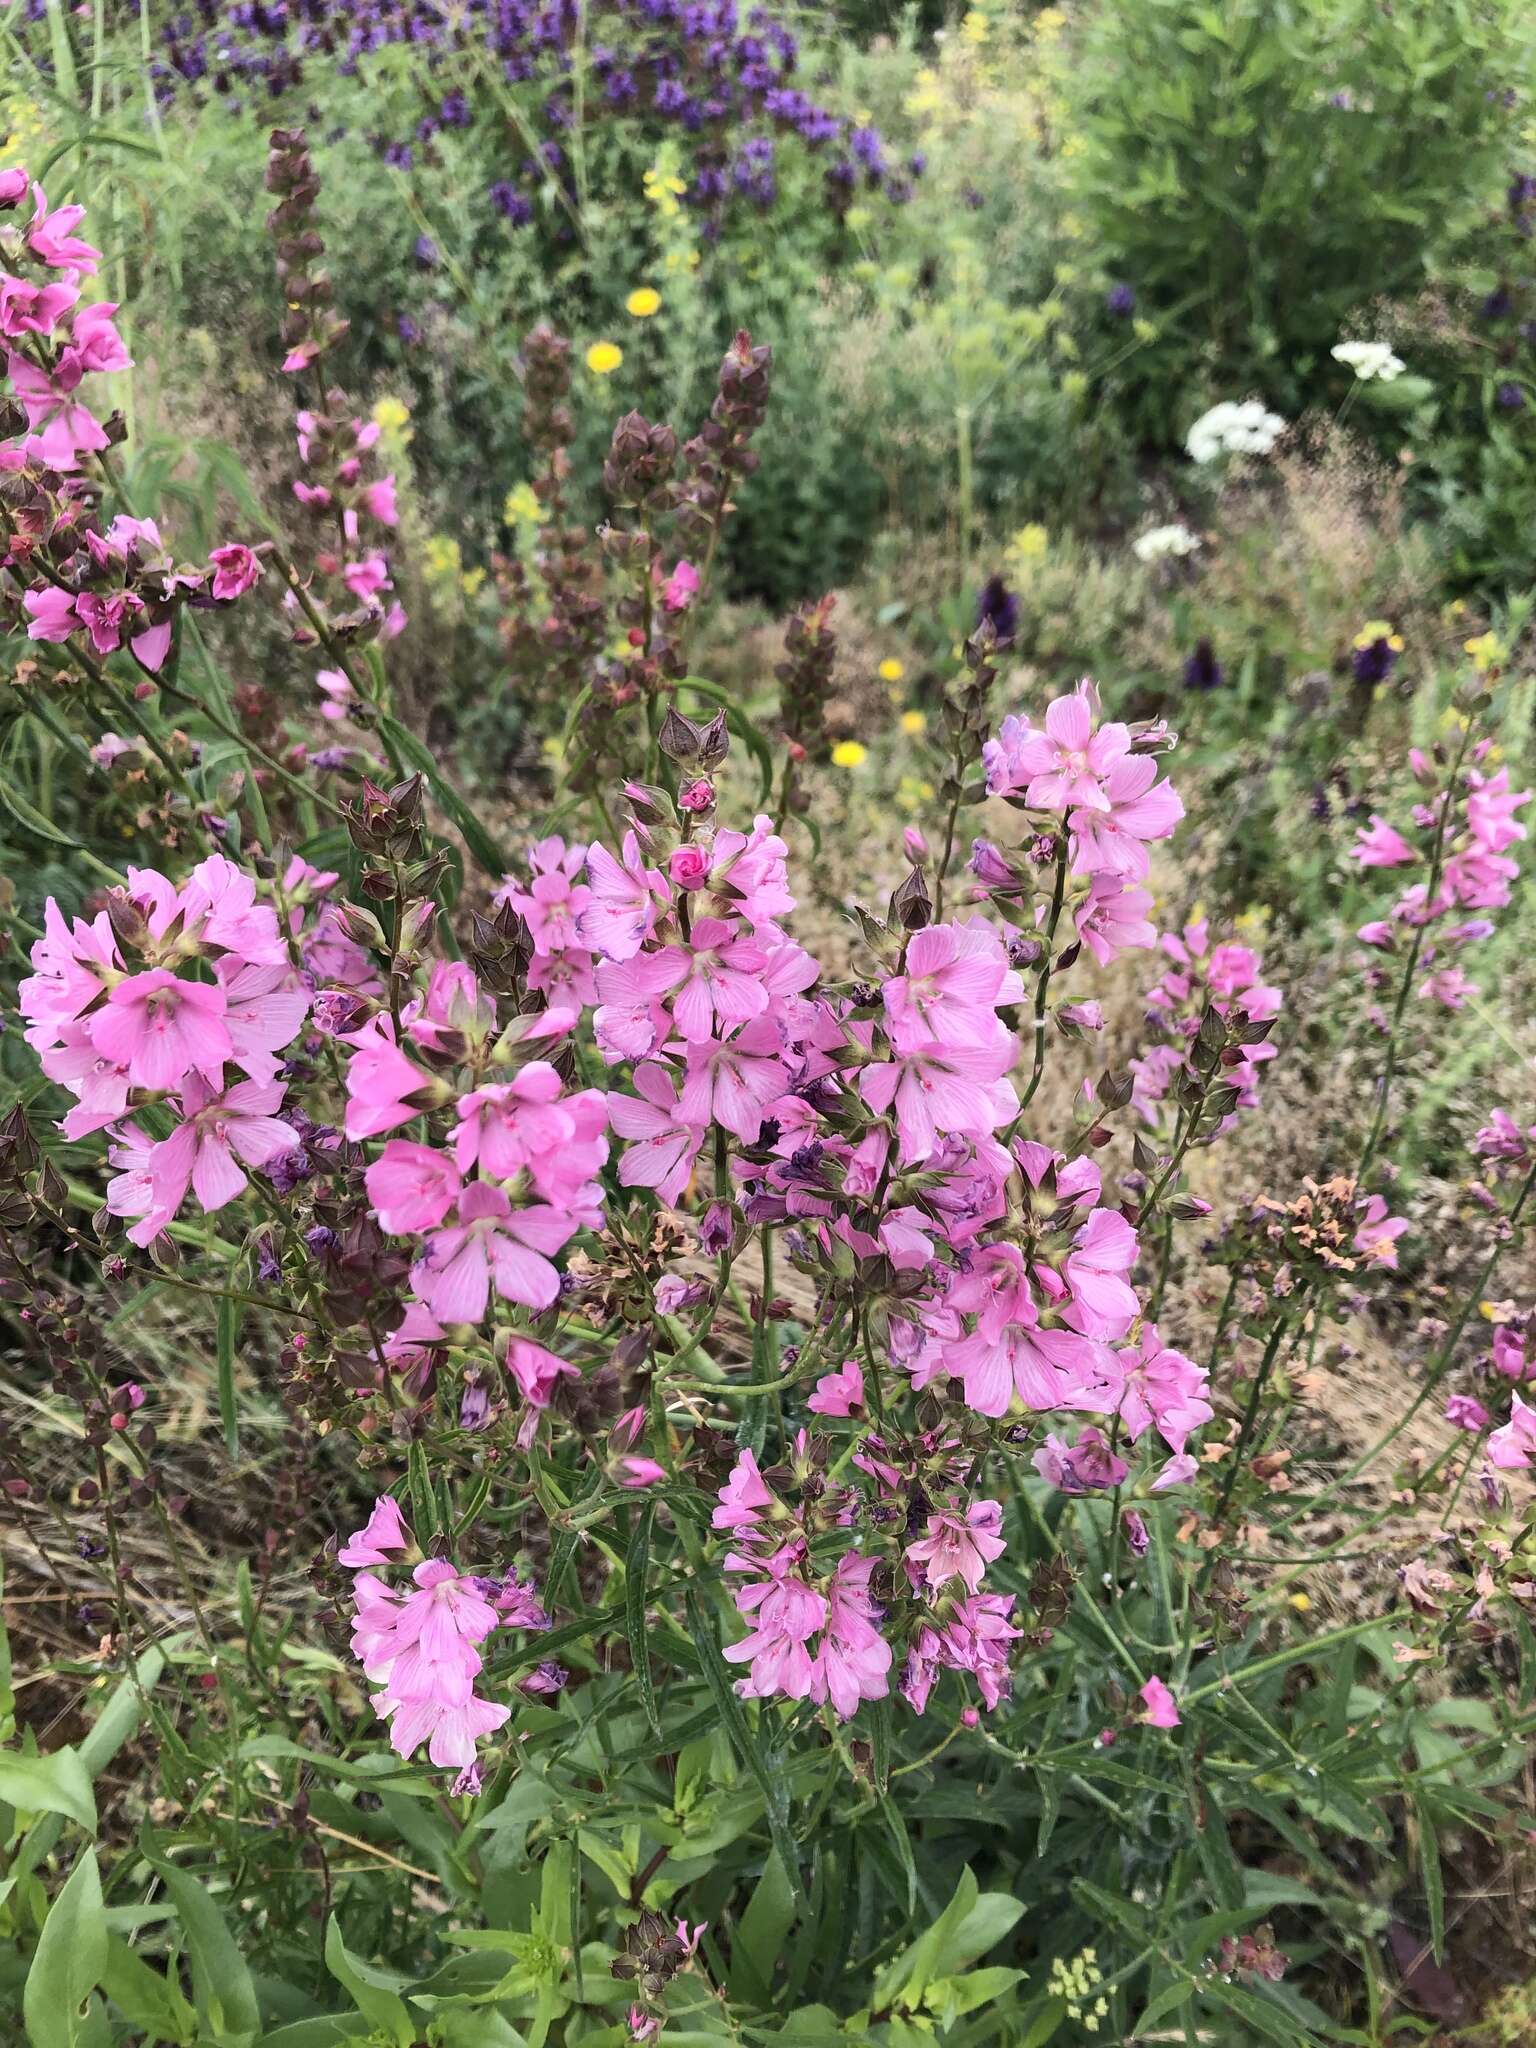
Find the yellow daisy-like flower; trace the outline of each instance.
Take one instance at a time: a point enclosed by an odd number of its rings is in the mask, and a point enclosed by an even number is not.
[[[965,16],[962,22],[960,32],[962,41],[974,47],[980,47],[987,42],[990,32],[990,23],[986,14],[976,9],[971,9]]]
[[[1045,526],[1036,522],[1031,522],[1018,531],[1013,538],[1012,552],[1023,560],[1037,560],[1043,558],[1049,548],[1049,534]]]
[[[928,722],[926,714],[921,709],[909,709],[901,714],[899,723],[903,733],[912,736],[920,736],[926,732]]]
[[[396,396],[384,396],[377,400],[372,409],[372,420],[385,432],[394,432],[404,427],[410,418],[409,407]]]
[[[635,289],[630,293],[625,302],[627,312],[633,317],[640,319],[650,318],[660,310],[662,302],[660,293],[650,286]]]
[[[1497,634],[1490,630],[1464,643],[1464,650],[1471,657],[1475,668],[1479,674],[1483,674],[1505,658],[1506,651]]]
[[[830,757],[833,765],[845,769],[854,769],[863,764],[867,758],[868,750],[862,743],[854,740],[839,741],[832,749]]]
[[[623,362],[623,351],[618,345],[607,341],[599,341],[589,346],[585,358],[587,367],[594,375],[607,376],[617,370]]]
[[[543,516],[538,498],[530,484],[524,482],[514,487],[507,495],[503,509],[504,520],[509,525],[537,525]]]
[[[1288,1596],[1288,1603],[1298,1614],[1305,1614],[1310,1611],[1312,1603],[1309,1595],[1302,1591],[1298,1591]]]
[[[1390,622],[1383,620],[1372,620],[1365,623],[1353,641],[1353,647],[1358,650],[1365,650],[1383,641],[1395,652],[1401,652],[1404,645],[1403,639]]]
[[[877,671],[879,678],[888,683],[900,682],[905,674],[904,663],[893,657],[880,661]]]

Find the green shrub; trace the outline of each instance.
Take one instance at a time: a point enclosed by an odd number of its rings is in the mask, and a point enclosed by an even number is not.
[[[1122,368],[1123,402],[1139,433],[1162,446],[1177,442],[1208,393],[1236,398],[1254,391],[1289,414],[1339,384],[1327,353],[1354,311],[1381,295],[1411,293],[1489,190],[1511,127],[1510,107],[1528,79],[1530,12],[1514,0],[1406,0],[1388,10],[1372,0],[1237,0],[1219,8],[1187,0],[1124,0],[1091,16],[1073,78],[1074,120],[1082,147],[1073,159],[1077,195],[1103,255],[1135,289],[1139,311],[1158,331]]]

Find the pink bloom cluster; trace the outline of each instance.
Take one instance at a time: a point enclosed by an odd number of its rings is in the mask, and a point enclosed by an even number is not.
[[[191,1192],[204,1212],[222,1208],[246,1188],[246,1167],[267,1167],[301,1142],[293,1127],[278,1117],[284,1101],[279,1055],[299,1033],[310,1008],[310,991],[290,960],[273,906],[257,901],[254,880],[221,855],[200,862],[180,889],[155,870],[128,869],[127,882],[92,919],[67,921],[49,898],[43,935],[32,948],[33,974],[20,985],[19,1003],[45,1074],[77,1097],[61,1128],[72,1139],[106,1128],[118,1173],[107,1189],[111,1213],[128,1218],[131,1241],[146,1245],[165,1230]],[[156,1139],[130,1118],[135,1107],[157,1101],[177,1120],[170,1135]]]
[[[1148,919],[1153,899],[1142,885],[1150,870],[1149,844],[1170,837],[1183,816],[1183,805],[1169,780],[1158,780],[1155,754],[1173,741],[1161,727],[1138,731],[1121,722],[1102,723],[1097,689],[1086,678],[1075,691],[1050,703],[1041,726],[1022,716],[1008,716],[982,750],[988,791],[1047,822],[1066,821],[1070,872],[1080,889],[1071,911],[1079,939],[1102,965],[1124,948],[1152,945],[1156,934]],[[1006,897],[1012,877],[996,849],[979,842],[972,869],[990,892]]]
[[[1430,867],[1435,843],[1444,849],[1432,896],[1429,880],[1411,883],[1386,917],[1361,926],[1357,937],[1371,948],[1393,952],[1404,932],[1424,931],[1418,960],[1428,971],[1416,993],[1456,1010],[1478,991],[1455,956],[1465,946],[1490,936],[1494,926],[1487,912],[1507,906],[1519,868],[1509,849],[1527,837],[1527,827],[1515,816],[1530,800],[1530,791],[1512,791],[1507,767],[1486,775],[1481,771],[1492,743],[1483,740],[1472,747],[1469,766],[1457,787],[1439,787],[1439,773],[1433,761],[1416,748],[1409,755],[1415,778],[1431,795],[1411,813],[1419,845],[1375,813],[1351,852],[1361,867]]]
[[[1252,947],[1231,940],[1212,944],[1208,921],[1200,917],[1186,924],[1180,933],[1164,933],[1158,945],[1173,964],[1145,997],[1149,1019],[1169,1034],[1170,1043],[1152,1046],[1129,1062],[1135,1083],[1133,1101],[1149,1125],[1158,1124],[1162,1102],[1184,1081],[1196,1078],[1189,1054],[1208,1005],[1222,1017],[1252,1026],[1270,1022],[1279,1015],[1282,998],[1280,988],[1262,983],[1262,958]],[[1254,1033],[1236,1061],[1223,1067],[1222,1081],[1238,1090],[1238,1109],[1256,1107],[1260,1067],[1275,1057],[1276,1047]],[[1235,1113],[1220,1126],[1224,1132],[1236,1121]]]
[[[84,380],[129,369],[132,362],[113,322],[115,303],[82,301],[83,283],[100,267],[100,252],[75,235],[84,210],[77,205],[50,210],[43,192],[22,169],[0,173],[0,334],[7,376],[25,419],[25,432],[0,447],[0,469],[18,481],[7,509],[8,544],[3,565],[20,589],[20,605],[29,638],[63,645],[76,637],[100,658],[127,646],[144,670],[157,671],[167,659],[178,605],[225,603],[242,596],[262,572],[253,550],[235,543],[216,549],[203,567],[176,564],[152,521],[119,515],[103,530],[81,476],[82,459],[103,456],[112,439],[83,394]],[[33,211],[26,227],[4,221],[30,195]]]
[[[728,1661],[750,1664],[737,1689],[744,1697],[785,1697],[831,1703],[841,1718],[852,1716],[861,1701],[886,1697],[892,1653],[879,1628],[880,1614],[869,1589],[875,1561],[850,1550],[825,1574],[812,1563],[808,1535],[764,1481],[751,1451],[742,1452],[719,1496],[712,1523],[738,1546],[726,1554],[725,1570],[743,1577],[733,1596],[739,1612],[751,1622],[749,1635],[723,1652]],[[803,1431],[796,1444],[797,1463],[804,1467],[809,1444]]]
[[[549,1620],[527,1588],[512,1580],[503,1585],[462,1574],[444,1558],[425,1559],[412,1570],[413,1591],[392,1588],[374,1569],[393,1563],[413,1544],[392,1496],[378,1499],[367,1524],[338,1553],[338,1561],[354,1571],[352,1649],[370,1682],[381,1689],[372,1697],[376,1712],[390,1723],[390,1744],[399,1756],[409,1759],[425,1741],[431,1763],[461,1772],[454,1790],[477,1790],[476,1743],[508,1721],[510,1708],[477,1695],[474,1684],[483,1671],[482,1644],[498,1626],[545,1629]]]
[[[529,1309],[545,1309],[555,1301],[560,1283],[551,1259],[580,1228],[597,1227],[603,1198],[595,1177],[606,1163],[608,1098],[595,1088],[568,1094],[554,1066],[539,1058],[517,1064],[516,1026],[498,1035],[494,1001],[461,963],[438,962],[424,991],[403,1006],[398,1027],[386,1011],[341,1034],[349,1050],[345,1131],[357,1141],[397,1130],[432,1109],[440,1114],[432,1142],[391,1137],[365,1173],[371,1209],[387,1233],[423,1240],[411,1272],[415,1294],[439,1324],[479,1323],[493,1294]],[[556,1362],[528,1372],[524,1395],[536,1406],[545,1405]]]

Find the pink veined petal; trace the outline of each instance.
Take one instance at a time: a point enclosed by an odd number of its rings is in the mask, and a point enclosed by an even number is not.
[[[532,1308],[547,1308],[558,1297],[559,1277],[555,1268],[541,1254],[498,1233],[491,1245],[489,1254],[498,1294]]]
[[[237,1197],[247,1185],[247,1177],[236,1162],[226,1138],[203,1132],[198,1143],[192,1173],[192,1189],[205,1212],[215,1211]]]
[[[480,1238],[468,1237],[440,1268],[423,1259],[412,1270],[413,1285],[441,1323],[477,1323],[483,1318],[489,1297],[490,1277],[485,1245]]]

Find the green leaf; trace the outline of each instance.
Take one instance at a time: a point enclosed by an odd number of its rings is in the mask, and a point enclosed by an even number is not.
[[[109,1933],[108,1954],[100,1986],[130,2025],[156,2041],[171,2041],[184,2048],[196,2037],[196,2015],[177,1984],[147,1963],[121,1936]]]
[[[1419,1858],[1430,1925],[1433,1955],[1437,1964],[1443,1962],[1445,1930],[1445,1893],[1435,1820],[1428,1799],[1422,1791],[1413,1789],[1411,1795],[1419,1832]]]
[[[770,1832],[786,1874],[797,1895],[799,1891],[798,1862],[790,1830],[781,1772],[770,1766],[748,1726],[713,1629],[695,1593],[690,1591],[686,1599],[690,1628],[700,1658],[701,1670],[733,1746],[763,1791]]]
[[[410,768],[423,774],[437,802],[453,821],[464,840],[467,849],[480,867],[499,881],[508,869],[509,863],[502,850],[464,798],[439,772],[435,759],[419,739],[391,717],[385,716],[380,719],[380,730],[386,741]]]
[[[76,851],[81,850],[81,842],[56,826],[22,794],[19,786],[20,772],[17,759],[22,741],[34,722],[24,715],[16,720],[0,758],[0,800],[26,832],[46,842]]]
[[[359,2011],[366,2017],[374,2034],[392,2036],[397,2048],[411,2048],[418,2034],[415,2022],[399,1992],[404,1980],[349,1953],[334,1915],[328,1923],[325,1940],[325,1962],[331,1972],[351,1996]]]
[[[261,2027],[260,2017],[251,1975],[217,1906],[199,1881],[144,1844],[145,1859],[160,1876],[176,1908],[186,1945],[196,2008],[204,2028],[220,2048],[252,2048]]]
[[[31,2048],[76,2048],[91,2025],[89,2001],[107,1966],[108,1940],[99,1875],[93,1849],[84,1854],[53,1903],[43,1927],[23,1989],[23,2018]]]
[[[239,1417],[234,1377],[236,1349],[242,1306],[229,1294],[220,1299],[217,1315],[217,1371],[219,1408],[226,1449],[231,1460],[239,1461]]]
[[[782,1952],[784,1940],[795,1917],[795,1892],[776,1850],[769,1855],[762,1874],[739,1921],[732,1949],[729,1989],[731,1996],[765,2006],[771,2003],[774,1967]]]
[[[0,1752],[0,1800],[27,1813],[60,1813],[93,1834],[97,1831],[97,1815],[90,1773],[77,1751],[69,1746],[35,1758],[10,1751]]]
[[[646,1578],[655,1508],[655,1501],[647,1501],[638,1516],[625,1561],[625,1623],[632,1661],[647,1719],[659,1738],[661,1731],[653,1674],[651,1668],[646,1625]]]
[[[136,1731],[143,1717],[145,1700],[156,1684],[164,1667],[164,1654],[152,1645],[136,1658],[137,1681],[132,1677],[124,1678],[114,1690],[79,1746],[78,1757],[93,1781]]]

